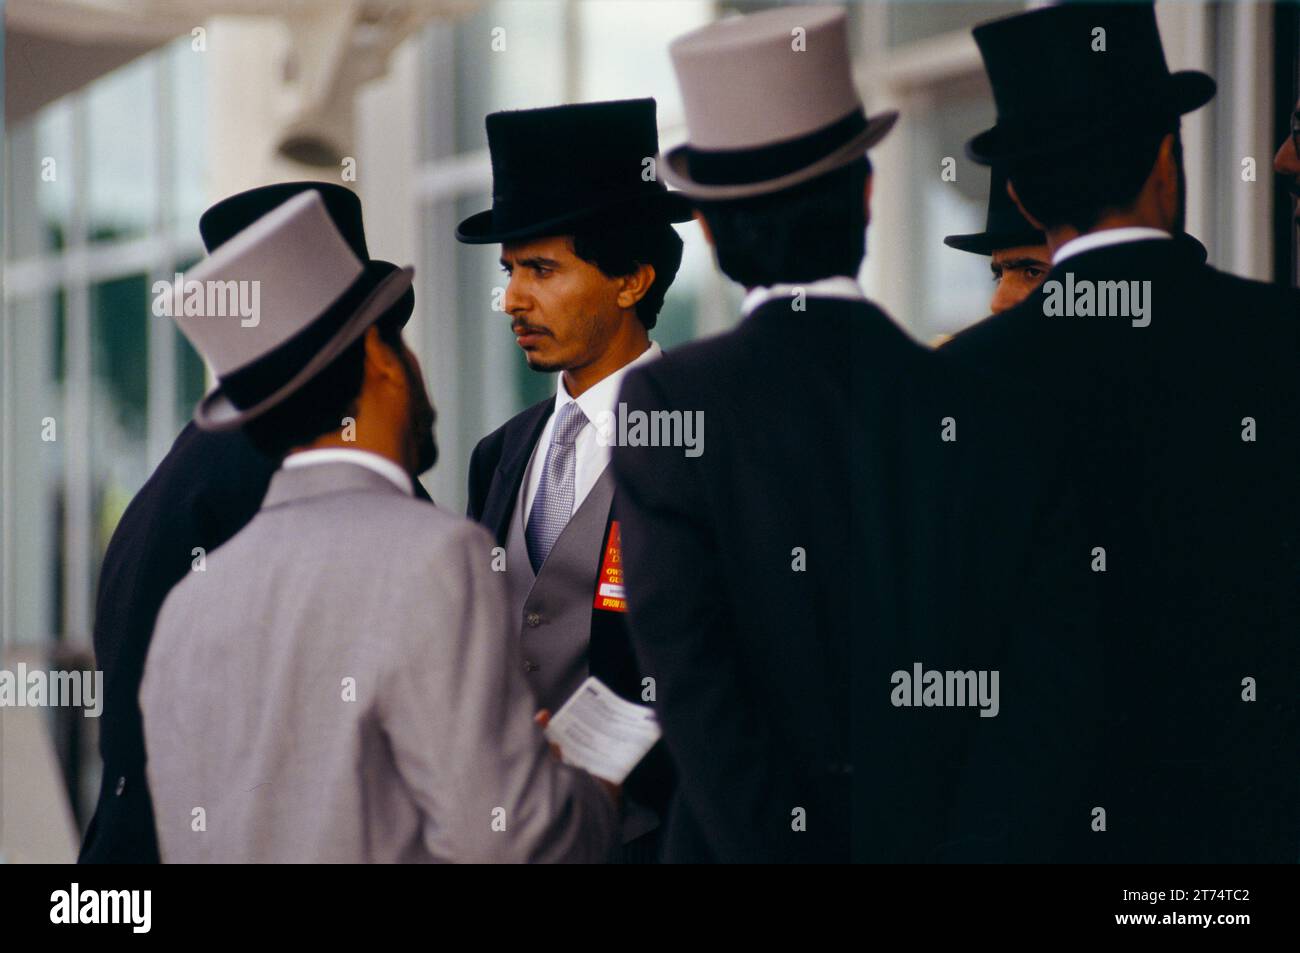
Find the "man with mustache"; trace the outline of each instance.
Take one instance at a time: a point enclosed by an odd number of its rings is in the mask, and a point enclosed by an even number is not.
[[[1002,380],[1029,386],[1069,436],[1066,461],[1079,478],[1090,541],[1080,556],[1099,583],[1104,678],[1096,692],[1104,760],[1095,777],[1093,857],[1118,862],[1293,862],[1300,851],[1300,778],[1294,767],[1300,737],[1297,576],[1300,572],[1300,520],[1293,483],[1300,463],[1300,405],[1293,373],[1300,351],[1300,293],[1217,272],[1181,236],[1186,208],[1179,118],[1213,98],[1216,84],[1202,72],[1169,72],[1151,4],[1079,4],[1042,8],[973,29],[996,99],[998,123],[967,144],[972,159],[1007,169],[1014,197],[1028,220],[1043,227],[1054,261],[1046,282],[1020,304],[963,332],[942,349],[948,357]]]
[[[520,666],[542,707],[554,712],[591,673],[630,701],[648,701],[626,634],[626,604],[620,592],[601,583],[606,569],[621,566],[621,546],[609,457],[619,384],[628,370],[655,360],[662,352],[648,337],[681,260],[682,243],[670,223],[689,220],[689,207],[652,175],[657,138],[655,101],[643,99],[495,113],[485,119],[493,170],[493,207],[461,222],[456,237],[466,243],[501,243],[500,262],[508,277],[503,306],[530,369],[558,373],[557,394],[525,410],[478,443],[470,462],[468,515],[491,531],[505,552],[505,577]],[[661,745],[630,775],[624,788],[623,847],[612,859],[633,862],[655,859],[656,833],[672,779]]]
[[[194,412],[204,430],[242,429],[263,453],[280,463],[254,520],[172,590],[160,611],[140,693],[161,856],[166,862],[240,862],[589,861],[605,855],[615,830],[615,806],[593,777],[553,761],[533,717],[533,700],[509,652],[502,579],[490,569],[491,539],[477,526],[413,499],[414,476],[433,463],[432,412],[416,359],[401,339],[407,316],[399,307],[413,271],[359,259],[333,225],[318,192],[308,190],[272,210],[189,272],[194,282],[259,282],[262,315],[251,328],[220,314],[181,314],[175,320],[218,375],[218,383]]]

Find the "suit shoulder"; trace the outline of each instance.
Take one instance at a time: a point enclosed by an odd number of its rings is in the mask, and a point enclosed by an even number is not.
[[[1300,318],[1300,289],[1265,282],[1228,273],[1206,265],[1205,269],[1212,283],[1218,285],[1222,293],[1236,301],[1247,302],[1253,307],[1262,308],[1276,316],[1288,318]]]
[[[209,557],[209,572],[221,572],[253,562],[266,565],[275,553],[288,565],[315,558],[312,554],[333,553],[339,566],[353,566],[357,571],[380,572],[389,577],[421,577],[427,582],[430,571],[439,572],[460,553],[488,554],[495,543],[484,529],[464,517],[414,497],[394,492],[334,493],[304,503],[260,511],[244,530]]]
[[[518,432],[525,430],[541,416],[554,404],[554,396],[539,401],[513,416],[500,426],[479,440],[472,453],[472,459],[481,461],[486,458],[499,459],[506,445]]]
[[[413,501],[416,507],[403,507],[404,512],[395,515],[405,522],[410,520],[412,529],[404,531],[403,538],[412,549],[419,550],[442,565],[459,555],[483,556],[483,565],[487,567],[491,551],[497,544],[488,531],[480,525],[465,517],[418,501]]]
[[[990,349],[1001,348],[1006,340],[1016,338],[1024,334],[1029,325],[1030,309],[1026,306],[1036,298],[1032,295],[1025,301],[1002,313],[988,316],[960,331],[937,350],[951,358],[960,358],[981,354]],[[1037,313],[1041,318],[1041,310]]]

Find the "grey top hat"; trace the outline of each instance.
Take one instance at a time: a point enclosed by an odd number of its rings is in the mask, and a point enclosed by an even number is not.
[[[702,200],[732,200],[772,193],[806,182],[856,160],[891,129],[899,114],[891,111],[867,118],[853,80],[844,9],[825,6],[778,8],[748,16],[724,19],[676,39],[669,50],[681,90],[688,130],[688,142],[665,153],[657,163],[665,180],[692,198]]]
[[[215,370],[219,385],[202,399],[193,416],[197,425],[204,430],[233,430],[277,406],[321,372],[401,299],[411,284],[414,270],[361,262],[329,216],[319,192],[311,190],[289,199],[234,236],[182,277],[181,287],[173,286],[171,299],[184,305],[173,316],[182,332]],[[230,305],[237,300],[254,302],[251,316]]]

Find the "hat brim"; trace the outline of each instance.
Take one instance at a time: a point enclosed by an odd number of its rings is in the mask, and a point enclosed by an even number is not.
[[[616,212],[679,223],[691,220],[693,212],[689,201],[680,193],[663,189],[632,196],[623,201],[609,202],[568,210],[564,214],[506,229],[494,229],[491,209],[469,216],[457,226],[455,236],[460,242],[468,244],[485,244],[515,241],[563,233],[565,228],[607,213]]]
[[[665,181],[691,199],[706,201],[721,201],[741,199],[774,193],[810,181],[856,160],[877,143],[892,129],[899,116],[897,111],[889,110],[870,117],[864,129],[851,140],[812,164],[773,179],[750,183],[720,184],[700,183],[691,177],[688,163],[689,143],[678,146],[661,155],[658,161]]]
[[[1042,232],[1031,230],[1020,232],[986,232],[948,236],[943,239],[944,244],[956,250],[988,256],[997,251],[1012,248],[1046,244],[1046,237]]]
[[[337,358],[346,348],[360,338],[368,328],[401,302],[411,289],[414,271],[411,267],[399,268],[386,262],[370,262],[386,272],[385,265],[394,269],[378,279],[374,287],[334,336],[288,381],[274,392],[253,406],[242,409],[236,406],[220,385],[203,397],[195,411],[194,420],[199,429],[207,431],[226,431],[236,429],[274,408],[299,390]],[[409,312],[401,319],[403,324],[410,317]]]
[[[1163,89],[1154,95],[1134,96],[1129,108],[1114,108],[1112,103],[1087,117],[1063,116],[1057,125],[1021,125],[1000,123],[976,135],[967,143],[966,152],[970,159],[982,165],[1003,164],[1058,155],[1079,146],[1107,138],[1118,132],[1150,127],[1154,120],[1179,116],[1199,108],[1215,96],[1217,85],[1211,77],[1199,71],[1180,71],[1171,74]]]
[[[413,314],[415,299],[413,284],[410,284],[389,309],[392,318],[400,327],[404,328]],[[370,264],[373,269],[380,270],[386,273],[394,273],[404,270],[392,262],[380,259],[371,259]]]

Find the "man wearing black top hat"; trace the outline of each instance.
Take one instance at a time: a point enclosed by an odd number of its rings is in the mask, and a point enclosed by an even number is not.
[[[1043,233],[1025,219],[1007,193],[1005,174],[995,169],[991,177],[985,229],[982,233],[951,235],[943,239],[945,245],[958,250],[988,256],[996,288],[988,307],[991,313],[998,314],[1019,303],[1043,281],[1050,267],[1050,253]]]
[[[105,712],[99,723],[103,777],[96,811],[84,839],[79,861],[86,863],[157,863],[158,853],[151,802],[145,778],[145,755],[137,693],[155,619],[167,593],[193,566],[200,549],[205,557],[239,531],[257,512],[276,464],[257,450],[242,431],[213,432],[202,430],[188,422],[163,460],[124,512],[105,553],[99,582],[94,637],[97,666],[106,674]],[[369,260],[359,198],[346,188],[324,182],[295,182],[260,187],[223,199],[205,212],[198,225],[205,247],[210,253],[279,204],[308,189],[320,192],[331,218],[361,260]],[[409,317],[415,300],[409,289],[394,309]],[[417,480],[416,495],[429,499]]]
[[[1293,373],[1300,353],[1300,295],[1218,272],[1181,235],[1185,208],[1179,118],[1214,96],[1214,80],[1199,72],[1169,72],[1151,4],[1060,5],[984,24],[973,30],[996,96],[998,124],[972,139],[967,150],[978,161],[1005,166],[1019,207],[1046,232],[1054,264],[1043,286],[1018,306],[959,335],[943,349],[948,357],[1034,389],[1070,436],[1067,460],[1084,488],[1090,559],[1101,587],[1105,677],[1097,693],[1105,753],[1095,779],[1097,818],[1093,857],[1130,862],[1294,862],[1300,851],[1297,606],[1300,536],[1294,481],[1300,458],[1300,403]]]
[[[689,139],[658,162],[668,182],[691,196],[723,272],[748,289],[740,323],[731,332],[682,347],[627,376],[621,399],[632,413],[701,413],[705,451],[693,457],[677,446],[615,446],[632,640],[657,689],[656,707],[679,779],[665,831],[665,859],[675,862],[896,861],[1050,859],[1087,832],[1058,807],[1083,796],[1059,750],[1084,750],[1084,739],[1059,727],[1062,714],[1073,719],[1089,660],[1077,613],[1061,612],[1074,597],[1053,580],[1058,569],[1037,554],[1036,533],[1067,533],[1057,510],[1066,490],[1048,481],[1032,442],[1053,439],[1049,431],[1025,439],[1017,410],[905,334],[858,286],[872,177],[866,151],[889,131],[897,114],[866,115],[852,79],[844,10],[800,6],[722,21],[681,37],[669,47],[685,105]],[[920,683],[931,671],[999,673],[1005,692],[999,712],[976,713],[973,698],[947,705],[924,703]]]
[[[559,372],[556,395],[530,407],[481,440],[471,456],[468,515],[490,530],[503,550],[511,613],[523,653],[519,662],[541,706],[554,712],[590,673],[632,702],[648,701],[626,634],[626,602],[622,594],[620,532],[608,449],[616,431],[618,387],[627,370],[659,358],[660,348],[648,338],[680,262],[683,244],[671,225],[691,218],[683,198],[668,192],[653,173],[657,136],[655,100],[641,99],[495,113],[485,119],[493,170],[493,207],[461,222],[456,238],[470,244],[501,244],[500,263],[508,276],[503,309],[530,369]],[[672,775],[661,745],[628,778],[624,793],[623,846],[612,859],[631,862],[652,861],[656,855],[656,829],[665,808]]]
[[[1051,251],[1042,230],[1029,223],[1008,193],[1006,173],[996,167],[992,171],[985,231],[979,233],[951,235],[944,238],[944,243],[951,248],[990,257],[990,265],[995,281],[995,290],[989,305],[990,314],[999,314],[1020,303],[1045,281],[1051,265]],[[1196,254],[1198,264],[1206,261],[1207,253],[1203,245],[1189,234],[1174,236]]]

